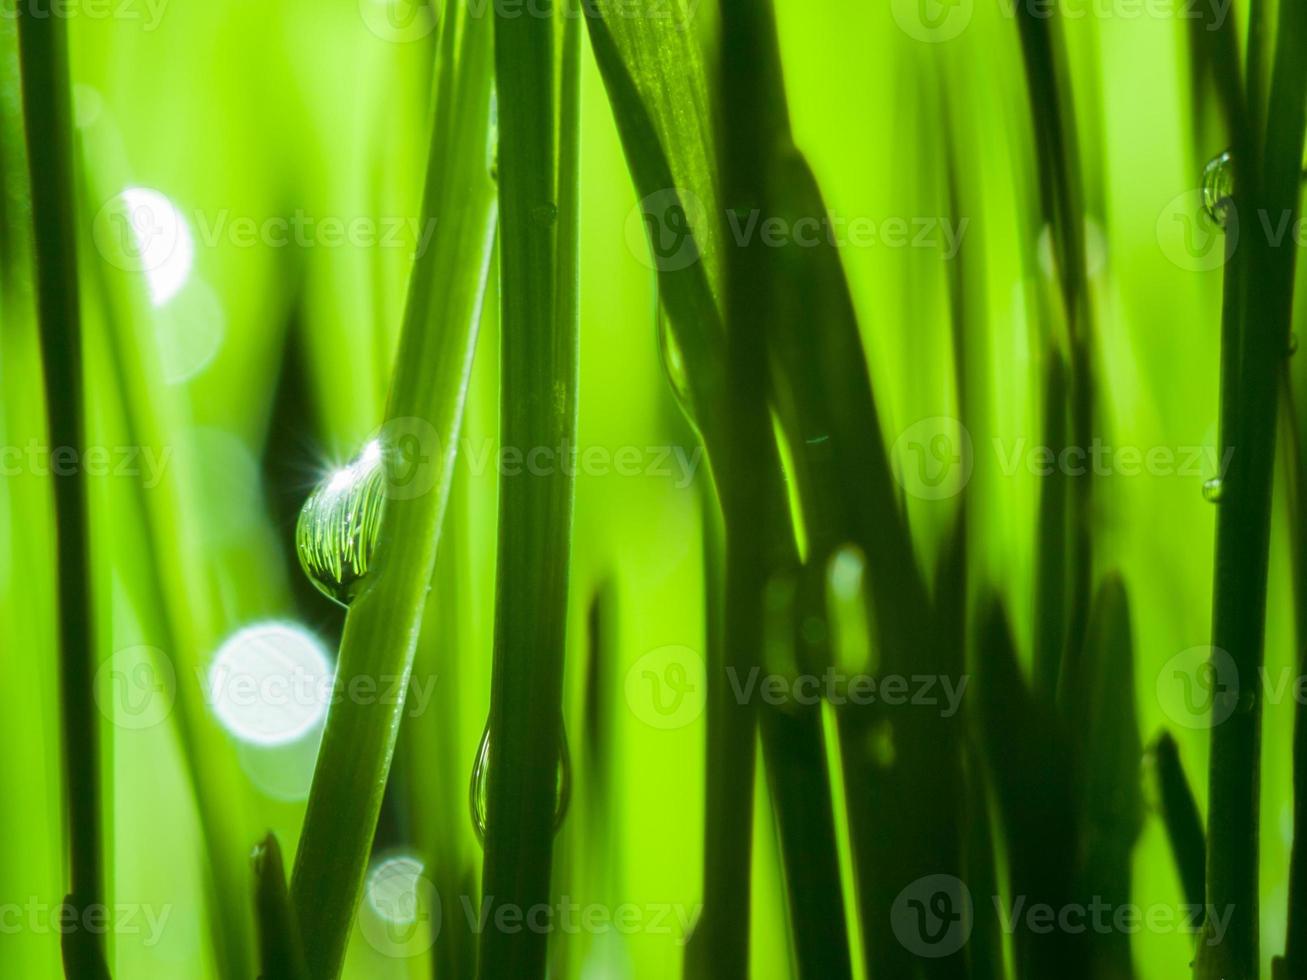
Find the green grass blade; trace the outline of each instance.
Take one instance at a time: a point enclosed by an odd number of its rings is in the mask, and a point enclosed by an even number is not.
[[[385,678],[408,677],[429,587],[451,476],[495,228],[495,193],[486,162],[491,53],[490,23],[471,16],[463,25],[452,128],[458,139],[432,143],[422,217],[438,220],[432,243],[413,270],[387,415],[390,431],[417,443],[417,469],[387,455],[390,483],[370,586],[355,599],[346,622],[336,674],[337,693],[358,677]],[[312,980],[331,980],[339,973],[370,850],[404,704],[360,703],[341,696],[329,713],[292,878],[291,896],[300,921]],[[456,20],[447,17],[445,30],[458,29]],[[441,133],[444,121],[437,121],[432,134]],[[419,478],[425,492],[413,492]]]
[[[255,849],[252,858],[254,877],[254,900],[259,929],[261,980],[307,980],[308,974],[295,912],[290,903],[281,849],[275,835],[270,832]]]
[[[1153,774],[1161,819],[1165,827],[1187,902],[1201,907],[1205,901],[1206,887],[1205,882],[1206,842],[1201,813],[1179,756],[1179,748],[1170,732],[1163,732],[1154,743],[1152,751]]]
[[[72,447],[79,459],[85,449],[83,349],[74,213],[76,208],[66,19],[26,9],[19,13],[18,27],[34,233],[37,309],[46,383],[49,435],[52,445]],[[99,714],[94,699],[95,660],[86,477],[81,467],[54,476],[57,541],[59,655],[72,888],[67,902],[78,910],[105,902]],[[83,936],[65,946],[65,969],[71,977],[80,969],[103,969],[103,938]]]
[[[576,297],[578,216],[577,124],[579,20],[566,17],[560,67],[556,48],[558,11],[547,2],[542,17],[495,16],[495,53],[500,112],[500,204],[502,216],[501,444],[522,449],[572,446],[576,423],[578,330]],[[557,798],[558,747],[562,738],[562,683],[565,652],[574,482],[571,467],[561,466],[545,474],[516,476],[501,483],[493,671],[489,736],[493,747],[489,772],[483,886],[491,922],[500,908],[526,910],[548,902]],[[544,978],[548,937],[538,930],[489,929],[481,935],[479,977]]]
[[[1237,355],[1223,349],[1222,442],[1237,451],[1223,485],[1218,511],[1212,644],[1232,657],[1241,684],[1239,709],[1213,729],[1210,761],[1207,875],[1208,903],[1217,908],[1233,908],[1227,931],[1218,944],[1209,926],[1199,947],[1196,974],[1201,980],[1254,980],[1260,968],[1258,842],[1260,791],[1261,674],[1264,651],[1272,489],[1280,376],[1289,341],[1297,247],[1291,235],[1279,241],[1257,224],[1236,250],[1226,284],[1239,292],[1227,301],[1223,343],[1238,342]],[[1307,117],[1307,6],[1282,3],[1262,154],[1236,174],[1234,205],[1247,222],[1292,223],[1298,219],[1304,128]]]

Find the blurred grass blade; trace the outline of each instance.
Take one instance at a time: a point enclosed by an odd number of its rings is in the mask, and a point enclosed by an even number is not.
[[[499,100],[502,303],[501,338],[501,443],[510,448],[572,446],[576,423],[578,329],[577,310],[579,20],[546,1],[542,17],[495,17],[495,64]],[[549,903],[557,786],[558,747],[562,736],[562,684],[565,653],[574,483],[572,468],[564,465],[544,474],[519,475],[501,483],[492,692],[489,731],[491,745],[482,890],[492,919],[499,909],[531,909]],[[491,929],[481,935],[479,977],[542,980],[546,973],[547,935],[539,930]],[[557,65],[557,26],[563,12],[562,65]]]
[[[408,453],[416,441],[416,471],[387,451],[388,491],[370,586],[354,600],[347,618],[336,673],[337,695],[362,676],[380,683],[409,675],[432,573],[447,498],[494,235],[495,195],[485,157],[491,82],[491,24],[486,18],[468,17],[461,23],[452,14],[461,5],[450,3],[444,30],[462,30],[452,122],[435,120],[422,213],[428,223],[438,218],[430,248],[419,257],[413,270],[384,430]],[[300,921],[311,979],[331,980],[339,974],[366,867],[403,707],[402,698],[365,704],[344,696],[335,699],[327,720],[291,884],[291,897]],[[438,140],[447,125],[457,138]],[[425,492],[413,492],[417,478]]]
[[[1157,739],[1152,750],[1153,772],[1161,819],[1165,827],[1184,892],[1186,902],[1194,906],[1204,906],[1206,892],[1205,879],[1206,843],[1201,814],[1179,756],[1179,750],[1174,738],[1169,732],[1163,732]]]
[[[18,28],[34,234],[37,310],[46,386],[50,441],[53,446],[70,447],[80,460],[85,449],[83,345],[74,215],[76,202],[73,166],[72,125],[66,20],[25,7],[18,12]],[[71,855],[71,894],[68,900],[80,911],[105,904],[102,804],[100,716],[94,701],[95,649],[91,633],[95,620],[90,579],[90,552],[86,476],[81,466],[56,471],[53,479],[57,535],[58,623],[63,745]],[[103,938],[83,934],[64,948],[68,976],[90,975],[104,968]]]
[[[69,980],[110,980],[111,975],[106,963],[102,939],[94,930],[74,928],[63,932],[61,942],[65,977]],[[74,909],[75,921],[81,921],[89,903],[70,894],[64,899],[64,905]]]
[[[289,900],[281,850],[275,834],[269,833],[255,849],[253,855],[255,909],[258,922],[261,973],[260,980],[307,980],[308,976],[296,914]]]
[[[1080,836],[1070,769],[1066,764],[1070,749],[1047,705],[1032,698],[1021,672],[1006,615],[998,600],[992,597],[980,606],[978,653],[980,732],[989,775],[998,805],[1008,855],[1011,896],[1025,896],[1027,904],[1043,903],[1061,909],[1073,900],[1073,883]],[[1049,976],[1089,978],[1088,935],[1031,928],[1026,920],[1018,920],[1012,937],[1017,980],[1041,980]]]
[[[1139,776],[1142,754],[1136,705],[1135,664],[1129,603],[1123,580],[1115,572],[1104,579],[1094,599],[1085,646],[1086,653],[1069,699],[1070,729],[1075,737],[1076,791],[1079,799],[1082,842],[1077,851],[1080,863],[1076,892],[1078,896],[1097,896],[1116,908],[1131,902],[1134,851],[1143,823],[1143,806]],[[1093,938],[1091,975],[1125,978],[1133,975],[1130,933],[1116,930]]]

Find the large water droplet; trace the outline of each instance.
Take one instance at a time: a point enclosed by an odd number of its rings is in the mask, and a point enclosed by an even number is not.
[[[1224,228],[1233,202],[1235,176],[1233,158],[1228,150],[1213,158],[1204,169],[1202,180],[1202,191],[1204,208],[1211,220],[1220,227]]]
[[[1214,477],[1205,481],[1202,490],[1203,496],[1208,502],[1217,503],[1221,501],[1224,491],[1224,484],[1222,479],[1218,477]]]
[[[470,805],[472,822],[478,841],[484,844],[487,821],[489,764],[490,758],[490,732],[488,722],[478,748],[470,788]],[[554,828],[555,832],[560,828],[566,816],[570,801],[571,783],[570,755],[565,728],[560,728],[560,746],[557,779],[557,799]]]
[[[302,568],[317,588],[329,597],[343,605],[348,605],[368,571],[379,531],[385,485],[385,476],[380,441],[374,440],[367,444],[355,460],[327,477],[306,501],[299,515],[296,533],[296,545]]]

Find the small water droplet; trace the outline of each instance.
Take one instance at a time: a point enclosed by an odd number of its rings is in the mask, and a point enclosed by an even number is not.
[[[1218,226],[1224,228],[1233,202],[1235,176],[1233,158],[1228,150],[1213,158],[1204,168],[1202,180],[1202,191],[1204,208],[1210,219]]]
[[[487,821],[490,736],[488,722],[477,750],[470,786],[470,806],[472,823],[479,843],[484,844]],[[557,801],[554,828],[556,834],[565,819],[570,802],[571,782],[570,755],[565,728],[560,728],[561,736],[557,780]]]
[[[696,424],[690,391],[688,373],[682,352],[669,319],[659,306],[655,297],[655,314],[657,325],[660,358],[665,374],[682,411],[691,424]]]
[[[379,532],[385,486],[385,475],[380,441],[370,441],[351,463],[331,474],[321,482],[302,507],[296,528],[296,547],[303,571],[319,590],[342,605],[349,605],[368,571]]]
[[[1224,489],[1223,480],[1217,476],[1204,482],[1202,490],[1203,496],[1208,502],[1215,503],[1219,503],[1223,495]]]
[[[558,209],[556,205],[552,203],[547,203],[533,207],[531,212],[532,218],[537,224],[548,226],[553,224],[557,220],[558,214]]]

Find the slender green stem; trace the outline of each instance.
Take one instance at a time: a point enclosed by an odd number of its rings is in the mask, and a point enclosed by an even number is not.
[[[23,7],[19,14],[19,34],[35,247],[37,308],[46,385],[49,437],[53,446],[70,447],[80,460],[85,447],[84,390],[79,282],[74,224],[75,194],[66,20]],[[86,481],[81,466],[53,476],[58,546],[57,556],[62,718],[71,854],[71,893],[66,901],[76,909],[104,904],[103,874],[101,740],[92,688],[96,667],[93,637],[94,609],[89,577],[90,555]],[[80,935],[65,944],[65,966],[70,972],[103,967],[103,941]]]
[[[556,10],[549,1],[542,6],[548,17],[496,16],[496,71],[500,110],[500,197],[502,217],[501,443],[528,452],[535,446],[561,451],[573,444],[576,422],[577,347],[578,121],[579,20],[566,17],[561,70],[556,76]],[[501,483],[493,676],[489,730],[491,745],[483,882],[485,902],[492,923],[500,908],[526,910],[548,902],[554,836],[568,597],[573,495],[572,467],[563,465],[546,474],[507,478]],[[481,934],[480,977],[544,978],[548,937],[537,930],[489,930]]]
[[[1212,644],[1230,655],[1238,672],[1240,700],[1236,712],[1212,730],[1206,894],[1212,907],[1233,909],[1224,939],[1217,943],[1210,925],[1199,948],[1195,974],[1202,980],[1254,980],[1259,970],[1258,832],[1260,783],[1261,689],[1279,374],[1289,344],[1296,248],[1292,235],[1277,239],[1273,231],[1283,221],[1290,228],[1297,219],[1307,95],[1307,11],[1303,4],[1281,3],[1275,62],[1271,77],[1265,146],[1258,158],[1237,172],[1234,203],[1245,230],[1226,281],[1237,293],[1226,302],[1225,342],[1238,341],[1238,355],[1223,350],[1222,422],[1230,428],[1221,438],[1236,451],[1223,485],[1218,511]]]
[[[385,456],[389,484],[370,585],[354,600],[346,623],[336,675],[336,697],[328,718],[291,883],[291,895],[303,931],[310,978],[330,980],[339,974],[370,850],[404,704],[359,703],[344,695],[357,677],[408,679],[428,592],[451,478],[495,227],[495,196],[485,157],[491,77],[491,26],[486,18],[468,17],[461,24],[452,13],[462,5],[450,3],[444,30],[462,30],[455,81],[459,96],[449,104],[453,121],[435,120],[422,217],[429,222],[439,218],[432,244],[414,268],[387,415]],[[439,139],[447,130],[457,134],[454,140]]]

